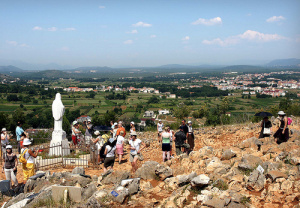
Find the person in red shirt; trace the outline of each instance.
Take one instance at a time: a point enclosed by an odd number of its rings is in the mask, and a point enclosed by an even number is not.
[[[121,120],[118,124],[118,129],[116,133],[116,136],[120,135],[120,132],[123,131],[124,133],[123,137],[125,137],[126,133],[125,129],[122,125],[122,121]]]

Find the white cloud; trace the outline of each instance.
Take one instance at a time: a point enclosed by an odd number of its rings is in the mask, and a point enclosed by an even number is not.
[[[129,32],[127,32],[125,33],[135,34],[139,32],[137,30],[133,30]]]
[[[206,19],[200,18],[194,22],[190,23],[193,25],[198,25],[200,24],[210,26],[220,24],[222,24],[222,19],[220,17],[216,17],[211,19]]]
[[[59,29],[55,27],[50,27],[52,28],[48,28],[47,30],[53,32],[57,31]]]
[[[27,44],[23,43],[23,44],[18,45],[21,47],[29,47]]]
[[[101,9],[105,9],[106,7],[102,5],[98,7]]]
[[[137,24],[132,24],[133,27],[151,27],[152,25],[148,23],[145,23],[141,21],[139,22],[135,23]]]
[[[274,16],[269,18],[265,21],[270,23],[273,22],[278,22],[282,20],[285,20],[285,17],[281,16]]]
[[[23,47],[30,47],[28,45],[24,43],[22,44],[20,44],[16,41],[7,41],[6,40],[7,44],[14,46]]]
[[[17,41],[5,41],[10,45],[17,46],[18,45]]]
[[[63,47],[59,50],[65,51],[69,51],[69,47],[63,46],[65,47]]]
[[[182,38],[183,41],[187,41],[191,39],[190,38],[189,36],[186,36]]]
[[[156,38],[158,36],[154,35],[151,35],[150,38]]]
[[[65,28],[61,30],[65,31],[75,31],[77,29],[75,28]]]
[[[217,45],[224,46],[236,44],[243,40],[253,41],[262,42],[276,41],[288,38],[281,36],[277,34],[266,34],[255,31],[249,30],[248,30],[242,34],[237,35],[226,38],[223,40],[219,38],[218,38],[211,40],[203,40],[202,43],[208,45]]]
[[[133,40],[127,40],[122,43],[126,44],[132,44],[133,42]]]
[[[32,30],[42,30],[44,28],[37,26],[35,26],[35,28],[34,26]]]

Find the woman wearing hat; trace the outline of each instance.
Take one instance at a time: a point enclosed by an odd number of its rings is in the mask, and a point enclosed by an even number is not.
[[[286,115],[283,111],[279,111],[278,113],[280,122],[280,125],[277,131],[275,132],[274,137],[277,144],[280,144],[284,142],[287,142],[289,138],[288,120],[288,119]]]
[[[106,148],[105,146],[105,151],[104,153],[106,156],[104,160],[104,173],[109,169],[113,169],[115,159],[116,143],[118,141],[113,139],[115,138],[110,138],[107,143]]]
[[[120,131],[120,135],[117,136],[116,151],[118,155],[119,163],[120,165],[121,163],[122,157],[124,153],[123,152],[123,147],[125,138],[124,137],[124,132],[122,131]]]
[[[1,133],[1,141],[2,153],[3,157],[1,158],[5,158],[6,146],[7,145],[9,144],[9,140],[11,137],[11,136],[7,134],[6,128],[2,128]]]
[[[26,159],[27,163],[22,163],[23,169],[24,178],[25,184],[29,177],[35,175],[35,166],[34,158],[36,158],[38,154],[39,150],[38,148],[34,153],[30,148],[29,150],[29,147],[31,144],[30,140],[27,138],[25,138],[23,142],[23,145],[24,147],[21,152],[21,156],[24,155],[22,156]]]
[[[189,150],[187,151],[189,152],[193,151],[195,145],[194,144],[194,135],[192,126],[192,122],[190,121],[188,121],[188,127],[187,138],[187,142],[190,146]]]
[[[6,147],[6,151],[5,156],[3,159],[4,163],[3,169],[5,173],[6,179],[7,180],[9,180],[13,182],[13,187],[15,187],[19,184],[18,183],[16,176],[17,172],[17,168],[18,162],[17,157],[12,151],[12,147],[11,145],[7,145]]]
[[[100,162],[100,150],[104,143],[104,140],[100,134],[100,133],[98,130],[93,133],[98,137],[95,139],[91,138],[92,142],[93,142],[94,145],[95,143],[97,150],[97,159],[99,164]]]
[[[77,121],[73,121],[72,126],[72,139],[73,143],[75,146],[75,148],[78,148],[77,135],[82,132],[78,129],[79,127],[79,125]]]
[[[145,148],[145,144],[139,139],[137,139],[137,134],[136,132],[132,132],[131,135],[131,141],[130,139],[129,143],[131,147],[130,148],[130,161],[132,166],[132,170],[134,173],[137,169],[137,161],[139,157],[141,150]]]

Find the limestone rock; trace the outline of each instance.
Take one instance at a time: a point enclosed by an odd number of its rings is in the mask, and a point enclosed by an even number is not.
[[[260,191],[264,188],[265,180],[265,178],[263,174],[261,174],[258,170],[254,170],[250,175],[247,182],[247,189],[251,190]]]
[[[215,157],[212,158],[212,159],[208,164],[206,168],[206,171],[209,172],[213,172],[215,169],[223,167],[223,165],[219,158]]]
[[[225,150],[222,155],[221,160],[229,160],[237,155],[236,154],[236,153],[230,149],[226,150]]]
[[[203,174],[200,175],[196,177],[191,180],[191,185],[194,186],[200,186],[198,187],[204,186],[209,184],[210,178],[207,176]]]
[[[82,192],[82,197],[84,200],[89,198],[97,191],[97,187],[93,184],[91,184],[86,187],[88,188],[85,188]]]
[[[269,173],[268,171],[267,178],[271,178],[273,182],[278,178],[286,178],[287,180],[288,176],[286,174],[279,171],[270,171]]]
[[[162,180],[162,181],[169,177],[173,176],[173,171],[170,167],[166,167],[162,165],[157,165],[155,169],[155,174],[159,176],[160,180]]]
[[[130,177],[130,173],[129,171],[125,171],[121,170],[119,171],[115,171],[104,178],[102,181],[103,184],[119,184],[122,180],[127,179]]]
[[[252,170],[258,166],[258,165],[262,165],[263,162],[262,161],[259,157],[249,154],[247,154],[243,156],[241,161],[238,166],[240,169],[245,170]]]
[[[179,175],[177,176],[178,184],[179,185],[183,185],[189,183],[193,178],[197,177],[197,174],[194,172],[193,172],[188,175]]]
[[[213,199],[208,200],[202,204],[205,206],[206,206],[214,208],[223,208],[225,205],[225,200],[222,200],[217,198],[213,198]]]
[[[72,172],[72,174],[85,174],[85,171],[83,167],[75,167]]]
[[[159,165],[159,163],[154,161],[149,161],[145,162],[140,168],[138,168],[135,174],[135,176],[143,179],[155,179],[156,177],[155,170],[157,165]]]

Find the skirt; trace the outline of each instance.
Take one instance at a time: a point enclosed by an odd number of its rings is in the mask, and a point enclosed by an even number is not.
[[[106,157],[104,161],[104,166],[105,168],[109,167],[113,167],[114,165],[115,157]]]
[[[187,142],[190,146],[190,147],[191,152],[194,148],[194,134],[188,134],[187,141]]]
[[[118,154],[121,155],[119,154],[123,155],[124,154],[123,151],[123,145],[121,144],[116,144],[116,150],[117,154]]]
[[[163,143],[162,146],[162,151],[170,151],[171,148],[170,143]]]
[[[287,142],[289,138],[289,130],[287,127],[286,129],[283,135],[282,131],[284,130],[279,128],[275,133],[274,136],[274,138],[277,138],[277,144],[280,144],[284,142]]]

